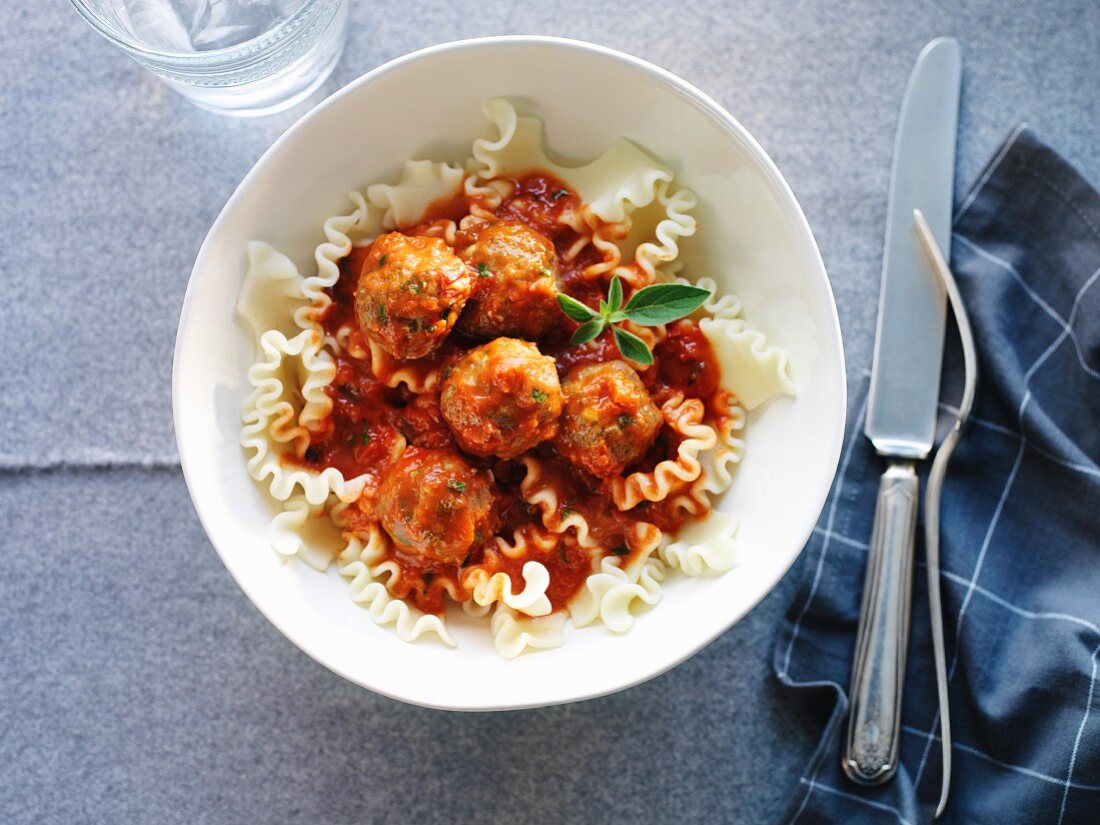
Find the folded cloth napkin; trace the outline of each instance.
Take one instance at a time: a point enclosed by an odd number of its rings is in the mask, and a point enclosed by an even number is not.
[[[1100,823],[1100,488],[1100,195],[1063,159],[1021,126],[1009,137],[955,213],[952,265],[974,328],[980,363],[979,405],[948,470],[943,496],[941,575],[953,738],[953,790],[942,822],[955,823]],[[940,791],[941,766],[937,698],[929,623],[922,531],[918,531],[911,634],[902,723],[900,768],[892,782],[873,789],[848,782],[839,766],[849,706],[847,695],[873,509],[882,465],[862,434],[867,401],[867,376],[853,381],[847,435],[837,479],[806,553],[806,575],[777,640],[773,667],[792,698],[804,704],[823,727],[822,738],[781,819],[783,823],[929,823]],[[957,357],[949,357],[944,378],[944,399],[960,391]],[[954,410],[942,403],[944,425]]]

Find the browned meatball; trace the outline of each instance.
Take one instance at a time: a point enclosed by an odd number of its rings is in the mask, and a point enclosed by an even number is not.
[[[488,472],[477,470],[455,452],[448,450],[430,450],[412,447],[407,449],[383,479],[379,492],[378,511],[381,523],[400,551],[446,563],[461,563],[469,552],[479,546],[492,535],[492,483]]]
[[[482,229],[475,243],[462,254],[477,275],[474,279],[473,292],[458,325],[460,332],[479,337],[512,336],[537,340],[562,319],[556,300],[557,261],[553,244],[543,235],[521,223],[501,220]]]
[[[458,318],[470,293],[472,273],[441,239],[428,237],[410,237],[395,232],[377,237],[366,256],[356,289],[355,304],[360,325],[369,338],[394,358],[415,360],[428,354],[440,345]]]
[[[599,478],[606,478],[620,474],[626,467],[644,454],[654,440],[662,424],[662,417],[635,371],[624,362],[616,361],[579,367],[570,372],[562,386],[564,406],[560,429],[555,444],[557,451],[572,463]]]
[[[555,436],[562,407],[562,396],[554,359],[541,354],[534,344],[511,338],[498,338],[493,341],[471,350],[452,366],[442,384],[441,410],[461,448],[482,458],[493,455],[506,459],[512,458]]]

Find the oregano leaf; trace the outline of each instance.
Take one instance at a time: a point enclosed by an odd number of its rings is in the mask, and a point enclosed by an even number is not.
[[[622,310],[626,317],[634,323],[644,326],[654,326],[672,322],[688,315],[702,305],[712,294],[710,290],[686,284],[655,284],[646,287],[636,293]]]
[[[621,354],[628,359],[644,365],[653,364],[653,356],[648,347],[642,339],[632,333],[618,327],[613,327],[614,339]]]
[[[606,322],[603,318],[598,318],[585,323],[576,330],[570,340],[571,345],[577,345],[582,344],[594,339],[600,335],[605,328]]]
[[[618,275],[614,275],[611,280],[608,295],[608,302],[611,313],[615,313],[622,307],[623,291],[621,281]]]
[[[563,312],[571,319],[579,323],[584,323],[591,320],[600,318],[599,313],[572,297],[560,292],[557,296],[558,303]]]

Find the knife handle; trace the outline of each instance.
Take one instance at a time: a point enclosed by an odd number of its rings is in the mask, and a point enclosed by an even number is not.
[[[912,462],[892,461],[881,477],[870,544],[851,681],[849,722],[842,768],[850,779],[860,784],[875,785],[888,781],[897,769],[900,719],[910,615],[912,570],[919,491],[918,479]]]

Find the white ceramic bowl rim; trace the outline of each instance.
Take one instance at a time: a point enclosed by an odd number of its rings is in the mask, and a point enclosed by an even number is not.
[[[203,268],[211,241],[251,182],[275,154],[315,115],[367,84],[421,58],[496,44],[513,45],[526,44],[545,45],[598,55],[650,75],[710,117],[747,148],[759,166],[790,205],[798,221],[797,230],[811,251],[814,267],[822,278],[827,278],[812,231],[787,182],[764,150],[746,129],[716,101],[676,75],[636,57],[609,48],[578,40],[536,35],[505,35],[461,40],[434,45],[394,59],[360,76],[326,99],[289,128],[266,151],[239,184],[219,214],[198,253],[183,301],[174,354],[173,373],[173,414],[182,471],[203,528],[239,586],[262,614],[302,651],[345,679],[388,697],[429,707],[486,711],[543,706],[593,698],[631,687],[667,671],[696,653],[735,624],[768,594],[801,553],[792,554],[789,562],[744,610],[732,616],[699,644],[654,656],[652,668],[645,674],[631,677],[620,683],[592,688],[581,687],[552,701],[469,704],[460,707],[428,699],[394,694],[375,680],[354,675],[336,663],[313,653],[291,626],[272,615],[233,568],[228,555],[211,530],[208,515],[189,472],[188,453],[183,442],[179,400],[182,395],[180,369],[181,341],[193,310],[196,276]],[[831,292],[827,290],[831,328],[822,332],[838,343],[840,375],[846,375],[839,322]],[[804,523],[799,526],[800,548],[808,541],[828,494],[825,488],[816,507],[808,508]],[[824,446],[831,475],[839,463],[843,437],[843,425],[838,433],[829,434],[832,441]],[[841,380],[835,401],[837,420],[844,422],[846,415],[846,388]]]

